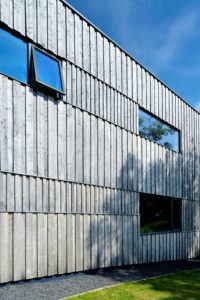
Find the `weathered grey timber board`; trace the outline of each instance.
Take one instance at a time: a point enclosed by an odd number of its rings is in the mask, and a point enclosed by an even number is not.
[[[61,0],[0,0],[0,21],[56,56],[61,60],[66,94],[59,101],[12,79],[0,74],[0,226],[0,283],[111,266],[174,260],[197,257],[199,255],[200,241],[199,231],[200,227],[200,178],[199,174],[200,158],[200,121],[199,114],[131,57]],[[163,233],[140,235],[139,192],[164,195],[182,198],[182,232]],[[147,140],[139,136],[139,106],[180,130],[181,136],[181,153],[177,153]]]

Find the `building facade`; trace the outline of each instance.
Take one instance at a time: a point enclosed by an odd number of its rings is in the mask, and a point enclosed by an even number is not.
[[[1,283],[105,267],[184,259],[198,257],[200,249],[200,180],[199,176],[200,162],[200,115],[196,111],[70,6],[61,0],[0,0],[0,57],[5,57],[0,64],[0,231],[0,279]],[[49,76],[52,71],[56,78]]]

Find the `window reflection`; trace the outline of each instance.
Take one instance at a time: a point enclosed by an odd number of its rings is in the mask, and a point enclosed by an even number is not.
[[[139,112],[139,134],[144,137],[148,139],[175,151],[179,152],[179,131],[175,129],[149,114],[140,109]]]
[[[60,67],[59,61],[46,54],[39,50],[35,48],[35,67],[37,76],[37,80],[42,83],[59,91],[63,91],[62,81]]]
[[[27,43],[26,43],[20,39],[14,36],[10,33],[2,29],[0,29],[0,72],[6,75],[23,82],[26,83],[28,82],[28,48]]]
[[[141,225],[141,233],[155,232],[172,231],[181,230],[181,199],[155,195],[142,193],[140,195],[140,203]]]

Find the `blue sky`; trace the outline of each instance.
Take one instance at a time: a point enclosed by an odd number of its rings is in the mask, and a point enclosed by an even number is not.
[[[98,27],[102,30],[149,70],[163,81],[179,95],[184,98],[187,102],[200,111],[200,0],[101,0],[68,0],[68,2],[78,10]]]

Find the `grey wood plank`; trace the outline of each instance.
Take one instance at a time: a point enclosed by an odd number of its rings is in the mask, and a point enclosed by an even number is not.
[[[132,218],[134,217],[130,216],[127,216],[127,236],[128,252],[128,264],[131,265],[133,264],[133,229],[132,224],[133,226]]]
[[[67,212],[67,183],[65,182],[61,182],[61,187],[60,196],[61,198],[60,197],[61,212]]]
[[[14,175],[8,174],[7,174],[7,187],[6,185],[7,191],[7,205],[6,210],[9,211],[14,211],[15,208],[14,203],[15,199],[14,184]]]
[[[13,118],[14,124],[13,130],[14,138],[13,136],[14,142],[14,171],[17,172],[21,173],[25,173],[25,89],[22,85],[17,82],[13,81],[13,106],[14,120]]]
[[[128,55],[127,60],[127,82],[128,80],[127,85],[128,85],[127,88],[127,96],[130,98],[132,98],[132,93],[133,89],[132,84],[133,83],[132,80],[132,61],[130,57]]]
[[[14,198],[15,196],[14,203],[14,211],[22,211],[22,194],[23,190],[22,183],[22,176],[15,175],[14,180]],[[3,181],[6,175],[5,174],[1,174],[2,184],[2,193],[3,199],[5,202],[4,198],[5,194],[4,195],[5,189],[4,191],[5,183]]]
[[[125,53],[123,52],[121,52],[121,61],[122,67],[121,65],[122,75],[122,90],[121,88],[122,93],[126,95],[127,93],[127,57]]]
[[[30,211],[34,212],[35,210],[36,212],[36,200],[37,202],[36,195],[36,178],[32,177],[30,177],[29,182],[29,196],[30,194],[29,198],[30,206]]]
[[[75,164],[76,168],[76,179],[78,182],[82,182],[83,180],[83,142],[83,129],[82,131],[83,123],[83,114],[80,110],[76,110],[76,147],[76,151],[75,156],[76,160]]]
[[[105,132],[104,130],[105,142],[105,170],[105,184],[106,186],[110,186],[111,182],[111,148],[111,138],[110,133],[111,127],[109,123],[105,122],[105,128],[104,126]]]
[[[67,272],[67,234],[67,230],[66,215],[64,214],[58,214],[58,274],[63,274]]]
[[[58,224],[58,218],[57,214],[48,214],[48,248],[47,252],[48,260],[48,273],[49,277],[51,275],[57,274],[58,270],[58,232],[57,228]]]
[[[58,50],[58,54],[63,57],[66,57],[66,50],[67,40],[66,33],[66,11],[64,5],[61,1],[57,1],[57,36]]]
[[[26,19],[25,12],[25,1],[23,0],[14,0],[13,3],[14,25],[14,29],[15,29],[20,32],[20,33],[25,34],[25,17]]]
[[[84,248],[83,252],[84,254],[84,270],[87,270],[91,268],[91,225],[91,216],[86,214],[86,215],[83,216],[84,220],[84,236],[83,234],[84,242],[83,241]]]
[[[111,235],[110,237],[111,233],[111,216],[109,215],[105,215],[104,220],[105,218],[105,267],[111,266]]]
[[[54,99],[49,97],[48,100],[49,100],[48,103],[48,176],[53,178],[57,177],[58,168],[57,164],[58,156],[58,144],[57,146],[58,140],[58,135],[57,126],[58,122],[57,117],[58,117],[57,108],[57,102],[53,100]]]
[[[116,85],[116,54],[115,50],[116,52],[116,48],[111,42],[110,44],[110,74],[111,84],[115,89]]]
[[[26,279],[29,279],[37,277],[37,214],[27,213],[26,214]]]
[[[110,54],[109,43],[108,39],[104,37],[103,39],[104,41],[104,79],[106,83],[110,84]]]
[[[123,243],[123,227],[122,218],[124,218],[120,215],[117,215],[117,264],[118,266],[122,265],[123,261],[122,263],[123,257],[123,251],[122,247]]]
[[[117,216],[113,215],[111,217],[111,262],[112,266],[116,266],[117,264]]]
[[[73,108],[69,105],[67,105],[67,176],[68,180],[75,180],[75,109]]]
[[[105,216],[101,215],[98,215],[97,218],[98,228],[97,226],[98,234],[98,267],[103,268],[106,266],[107,258],[107,246],[106,233],[105,231],[106,227]]]
[[[133,79],[132,77],[133,82],[132,87],[133,85],[133,100],[137,102],[137,87],[138,89],[137,84],[137,66],[134,60],[132,62],[132,67]]]
[[[89,45],[89,27],[88,23],[83,20],[82,23],[83,21],[83,42],[84,40],[83,47],[83,66],[85,70],[89,72],[90,70],[90,53],[89,48],[90,50]]]
[[[116,48],[116,79],[117,81],[116,86],[117,90],[121,91],[122,79],[122,67],[121,56],[121,52],[119,48]]]
[[[73,98],[74,96],[74,104],[78,106],[80,108],[82,108],[82,83],[81,85],[82,74],[81,70],[78,68],[76,68],[76,81],[74,83],[74,88],[75,92]]]
[[[49,194],[48,199],[48,211],[53,212],[55,211],[55,181],[53,180],[48,180],[48,196]]]
[[[43,94],[39,93],[37,93],[37,155],[38,153],[37,159],[38,175],[41,176],[47,176],[47,145],[48,147],[47,140],[47,103],[46,98],[43,97]]]
[[[1,135],[1,168],[6,171],[13,171],[13,110],[12,91],[13,87],[12,81],[8,79],[4,76],[0,75],[0,94],[1,110],[0,114],[1,122],[1,131],[0,129]]]
[[[117,184],[117,175],[116,177],[117,171],[117,138],[117,127],[112,124],[111,125],[111,187],[115,188]]]
[[[58,154],[57,152],[58,158],[58,178],[64,180],[67,178],[67,169],[66,165],[67,155],[66,133],[67,131],[66,104],[64,104],[61,100],[58,105],[58,119],[57,117],[58,125],[58,141],[57,139],[58,145]]]
[[[25,122],[26,136],[25,135],[26,143],[26,171],[28,174],[35,175],[37,174],[37,134],[36,127],[37,123],[36,112],[37,114],[36,107],[36,95],[31,88],[27,87],[26,88],[26,118]]]
[[[54,192],[55,196],[54,203],[55,201],[54,206],[54,211],[58,213],[62,212],[61,211],[61,182],[59,181],[55,181],[55,190]]]
[[[38,43],[47,48],[47,38],[48,40],[47,31],[48,24],[47,15],[47,0],[38,0],[37,5],[37,35]]]
[[[75,270],[75,228],[75,215],[73,214],[68,214],[67,217],[67,271],[68,273],[76,271]]]
[[[13,14],[14,10],[13,5],[13,0],[1,0],[0,13],[2,23],[3,22],[9,26],[9,27],[13,28]]]
[[[84,138],[83,145],[83,162],[84,178],[84,182],[86,183],[90,183],[90,177],[91,167],[90,162],[91,144],[91,137],[90,120],[90,116],[88,113],[84,112],[83,113],[83,140]]]
[[[145,71],[142,67],[141,69],[141,75],[142,79],[140,80],[142,80],[141,93],[141,98],[139,104],[140,104],[145,108],[147,108],[147,98],[146,100],[147,92],[147,84],[146,80],[147,82],[146,78],[147,74],[146,69]]]
[[[25,3],[25,8],[26,14],[25,18],[26,22],[26,32],[27,34],[32,40],[37,41],[37,1],[35,0],[26,0]]]
[[[0,207],[1,211],[6,211],[7,203],[7,186],[6,188],[7,182],[7,175],[3,173],[0,173],[0,188],[1,194],[0,203]]]
[[[37,267],[38,271],[37,275],[38,277],[47,276],[48,273],[47,268],[47,228],[48,220],[47,222],[48,215],[46,214],[38,214],[37,217],[37,241],[38,245],[37,250]]]
[[[97,118],[93,116],[91,116],[91,183],[96,184],[97,184]]]
[[[72,62],[76,61],[75,60],[75,43],[74,39],[75,33],[75,29],[74,18],[75,18],[74,14],[71,10],[70,8],[66,7],[66,21],[67,35],[66,33],[67,39],[67,59],[68,59]]]
[[[83,215],[77,214],[76,215],[76,271],[80,271],[83,270],[83,233]]]
[[[13,280],[15,281],[20,280],[24,280],[26,276],[25,275],[25,214],[18,213],[14,213],[13,216],[13,271]]]
[[[97,215],[93,215],[95,214],[91,215],[91,268],[94,269],[98,267],[98,247],[97,230],[98,226],[97,219]]]
[[[42,211],[42,199],[43,201],[42,197],[43,199],[42,188],[42,180],[41,178],[37,178],[36,181],[36,210],[38,211]]]
[[[97,64],[98,70],[97,74],[98,78],[102,80],[104,79],[104,71],[103,66],[104,66],[103,62],[104,64],[103,58],[104,60],[103,53],[103,38],[101,34],[102,33],[97,32]]]
[[[66,183],[66,193],[67,201],[66,205],[67,211],[68,213],[72,212],[72,190],[71,183]]]
[[[0,219],[1,233],[0,238],[1,236],[0,243],[0,250],[1,248],[0,255],[1,259],[0,270],[0,279],[1,283],[3,283],[8,282],[13,280],[13,230],[12,225],[13,219],[13,215],[8,213],[0,213]]]
[[[92,70],[90,70],[93,75],[97,76],[97,39],[96,30],[91,26],[89,27],[90,31],[90,69]]]

